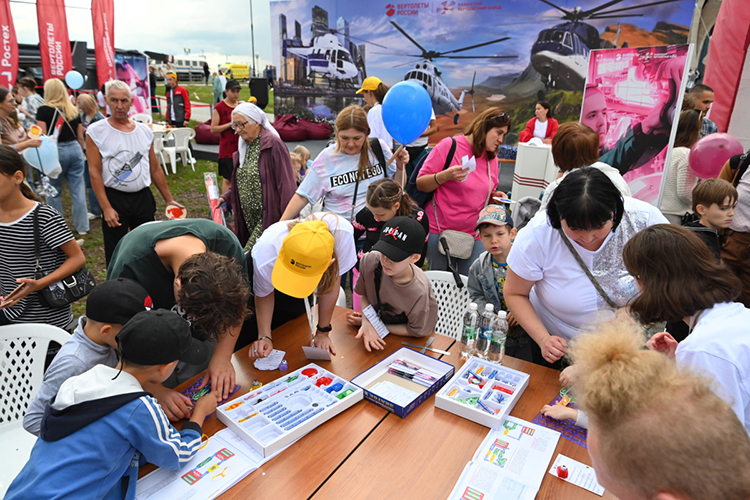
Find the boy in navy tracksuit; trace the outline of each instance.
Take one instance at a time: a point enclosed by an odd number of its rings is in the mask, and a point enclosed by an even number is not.
[[[121,361],[116,369],[102,364],[65,381],[43,416],[40,436],[33,448],[29,460],[11,485],[6,495],[6,500],[68,498],[134,499],[139,465],[146,462],[177,471],[195,455],[201,444],[201,424],[207,415],[216,410],[216,394],[208,394],[197,401],[190,421],[183,426],[181,433],[172,427],[155,399],[141,388],[144,383],[161,383],[171,374],[178,361],[197,364],[206,362],[211,354],[206,345],[193,339],[188,323],[175,313],[161,309],[137,313],[116,336]]]

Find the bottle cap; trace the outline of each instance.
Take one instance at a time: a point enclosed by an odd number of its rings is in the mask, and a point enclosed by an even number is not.
[[[286,371],[288,368],[288,364],[286,360],[282,360],[280,364],[279,365],[279,370],[282,371]]]
[[[494,312],[494,305],[490,303],[487,303],[485,306],[485,311]]]
[[[505,319],[507,315],[507,312],[505,311],[498,311],[497,316],[501,319]]]
[[[476,311],[478,308],[477,304],[475,303],[470,303],[469,308],[469,310]]]

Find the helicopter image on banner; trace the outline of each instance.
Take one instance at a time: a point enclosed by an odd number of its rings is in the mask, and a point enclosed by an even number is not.
[[[531,63],[536,71],[540,73],[547,88],[554,88],[564,90],[580,90],[583,86],[587,75],[589,51],[604,47],[597,28],[581,21],[612,18],[641,17],[644,14],[628,14],[624,12],[656,5],[674,2],[680,0],[664,0],[616,9],[609,9],[624,0],[612,0],[591,9],[584,10],[580,7],[570,10],[564,9],[547,0],[539,0],[563,13],[562,19],[566,22],[540,32],[531,50]]]
[[[313,39],[310,47],[291,47],[287,49],[289,52],[307,59],[310,75],[317,74],[329,80],[349,80],[358,78],[358,70],[352,59],[351,55],[340,42],[336,34],[328,33]]]
[[[454,124],[459,124],[459,112],[463,108],[464,99],[467,94],[472,96],[472,105],[474,109],[474,80],[477,76],[475,71],[472,83],[471,90],[463,90],[458,100],[440,77],[441,73],[432,60],[438,58],[461,59],[508,59],[515,58],[519,56],[471,56],[449,55],[508,40],[509,36],[502,38],[463,48],[442,52],[427,50],[416,41],[399,25],[395,21],[391,20],[392,25],[422,52],[421,54],[398,54],[403,56],[421,58],[404,77],[404,81],[412,80],[425,88],[431,97],[434,111],[436,115],[452,115]]]

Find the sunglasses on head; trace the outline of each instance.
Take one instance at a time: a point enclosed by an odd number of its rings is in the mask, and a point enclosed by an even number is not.
[[[506,124],[510,122],[510,116],[506,113],[501,113],[490,118],[490,120],[499,120],[504,124]]]

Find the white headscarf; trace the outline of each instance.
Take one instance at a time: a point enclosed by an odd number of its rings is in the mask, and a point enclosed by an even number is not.
[[[264,112],[257,106],[251,103],[243,102],[238,105],[233,111],[232,114],[240,113],[256,123],[279,138],[279,134],[268,120]]]
[[[232,113],[233,114],[240,113],[250,120],[260,125],[264,129],[268,131],[277,137],[280,137],[278,133],[268,120],[264,112],[257,106],[251,103],[244,102],[236,106]],[[245,140],[240,137],[238,145],[239,161],[239,165],[242,165],[247,150],[248,144]]]

